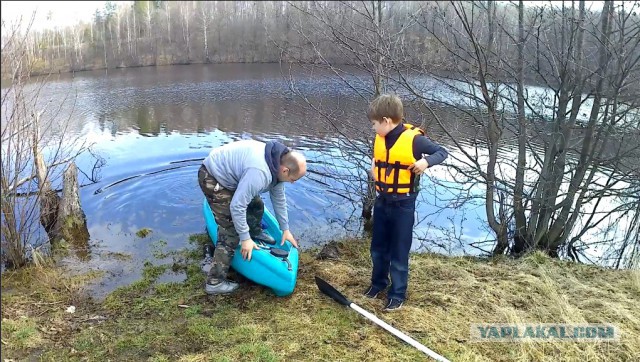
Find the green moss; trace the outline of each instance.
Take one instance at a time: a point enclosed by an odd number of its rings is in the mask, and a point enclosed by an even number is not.
[[[12,343],[15,347],[26,348],[35,347],[39,344],[41,337],[37,329],[36,322],[32,319],[26,317],[22,317],[15,320],[10,320],[6,319],[2,321],[2,340],[6,343]],[[5,341],[5,336],[7,337]]]
[[[151,229],[147,228],[142,228],[136,232],[136,236],[137,236],[140,238],[144,238],[148,236],[152,231]]]

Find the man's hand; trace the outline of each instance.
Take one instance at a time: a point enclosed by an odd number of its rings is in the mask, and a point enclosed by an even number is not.
[[[283,230],[283,236],[281,241],[281,245],[285,245],[284,244],[286,240],[290,241],[292,245],[296,248],[298,248],[298,244],[296,240],[293,236],[289,230],[285,230],[284,232]]]
[[[254,249],[257,250],[259,249],[255,242],[251,239],[247,239],[242,241],[241,242],[241,253],[243,257],[243,259],[250,261],[252,256],[252,252]]]
[[[421,175],[426,169],[429,165],[427,161],[424,159],[420,159],[410,166],[409,167],[408,169],[414,173],[418,175]]]

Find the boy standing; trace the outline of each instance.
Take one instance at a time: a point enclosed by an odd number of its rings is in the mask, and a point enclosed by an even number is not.
[[[408,264],[413,232],[415,207],[420,175],[429,167],[442,163],[448,156],[446,149],[427,138],[422,130],[411,125],[403,123],[403,104],[398,96],[385,94],[378,97],[369,104],[368,117],[376,134],[372,166],[372,173],[377,193],[373,212],[373,235],[370,249],[373,265],[371,284],[363,295],[373,299],[388,286],[390,274],[391,282],[384,311],[393,311],[399,309],[405,300],[408,281]]]

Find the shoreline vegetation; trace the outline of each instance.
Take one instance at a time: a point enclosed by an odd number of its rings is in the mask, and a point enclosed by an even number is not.
[[[193,235],[185,248],[167,253],[174,261],[168,264],[145,263],[141,279],[118,289],[99,300],[88,295],[86,286],[104,277],[99,271],[73,275],[56,264],[54,258],[43,264],[2,273],[2,360],[64,360],[216,361],[355,360],[406,361],[422,360],[424,355],[351,310],[332,301],[318,290],[314,282],[316,275],[328,281],[352,301],[451,361],[555,361],[559,360],[626,361],[637,360],[640,355],[640,271],[608,269],[552,259],[537,251],[517,260],[508,257],[486,258],[445,256],[434,254],[411,254],[408,300],[401,310],[391,313],[382,313],[383,299],[368,300],[360,294],[368,284],[370,262],[367,239],[348,239],[330,243],[339,253],[320,259],[319,249],[301,250],[301,262],[296,289],[290,297],[277,298],[269,290],[233,274],[243,285],[238,292],[229,296],[210,297],[203,293],[204,274],[200,271],[201,246],[208,241],[206,235]],[[619,341],[606,342],[558,340],[503,342],[474,340],[469,329],[475,324],[542,325],[551,323],[561,325],[610,324],[620,333]],[[186,277],[180,282],[162,283],[157,280],[168,272],[181,273]]]

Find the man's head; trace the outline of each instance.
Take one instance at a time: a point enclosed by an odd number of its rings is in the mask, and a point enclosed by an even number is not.
[[[278,172],[278,181],[283,182],[295,182],[306,174],[307,169],[305,157],[300,153],[295,151],[291,151],[286,153],[281,156],[280,165]]]
[[[389,94],[384,94],[379,96],[370,103],[367,114],[368,118],[372,124],[372,129],[379,135],[383,137],[387,134],[401,122],[403,117],[403,106],[402,102],[398,96]]]

